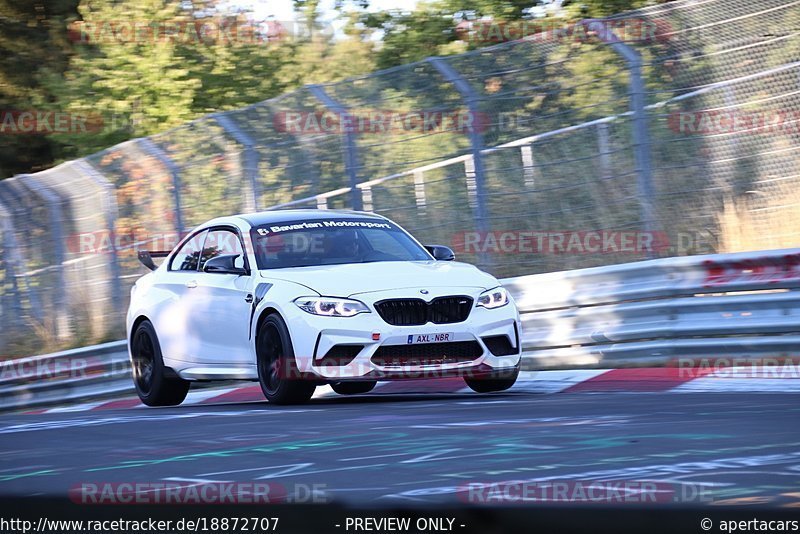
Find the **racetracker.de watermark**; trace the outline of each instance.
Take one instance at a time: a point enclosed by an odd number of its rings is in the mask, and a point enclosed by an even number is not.
[[[39,110],[32,109],[28,110],[0,110],[0,135],[42,135],[65,134],[84,134],[97,133],[103,129],[104,121],[103,116],[93,113],[75,113],[63,111]]]
[[[35,357],[9,360],[0,362],[0,382],[7,382],[28,383],[59,379],[68,379],[83,378],[103,374],[112,375],[114,370],[113,365],[105,362],[99,357],[71,357],[67,358],[49,357]],[[120,366],[121,370],[126,367]]]
[[[668,363],[668,367],[677,367],[679,379],[693,379],[711,375],[715,378],[755,379],[800,379],[800,356],[770,357],[721,356],[717,357],[680,358]]]
[[[464,110],[415,110],[353,109],[346,112],[326,111],[278,111],[273,117],[273,125],[276,131],[298,135],[339,135],[348,133],[369,134],[428,133],[461,133],[484,132],[493,124],[489,114]]]
[[[67,249],[70,253],[85,255],[86,254],[101,254],[124,250],[153,250],[168,251],[173,249],[185,235],[177,232],[168,232],[152,233],[136,230],[117,232],[112,232],[106,229],[68,235],[65,240]],[[235,242],[220,243],[220,251],[226,253],[234,253],[239,252]]]
[[[69,489],[68,494],[71,501],[77,504],[90,505],[101,505],[122,504],[126,505],[149,504],[182,505],[251,504],[298,503],[328,503],[326,484],[284,484],[264,481],[242,482],[201,482],[163,481],[151,482],[131,481],[129,482],[85,482],[74,485]]]
[[[306,39],[315,34],[326,36],[333,36],[333,28],[328,25],[310,25],[301,21],[256,20],[224,18],[208,18],[199,20],[111,20],[77,21],[70,24],[68,28],[68,36],[71,41],[78,44],[133,44],[204,45],[265,45],[293,39]]]
[[[800,133],[800,111],[794,110],[755,110],[725,109],[717,110],[677,111],[669,114],[667,118],[668,127],[674,132],[686,135],[708,135],[731,134],[764,135],[787,135]]]
[[[475,253],[482,252],[504,254],[545,253],[549,254],[570,253],[613,253],[668,252],[680,255],[716,252],[716,246],[711,235],[704,232],[678,233],[672,241],[666,233],[604,230],[562,231],[534,231],[511,230],[485,233],[473,232],[461,232],[454,235],[451,240],[452,249],[460,253]],[[68,252],[81,255],[144,250],[170,251],[186,236],[177,232],[147,232],[143,230],[134,230],[115,232],[105,229],[70,235],[65,239]],[[213,244],[223,253],[240,253],[237,241],[232,240]],[[283,240],[279,234],[262,243],[267,250],[283,248]],[[244,246],[251,253],[249,241],[245,239]],[[723,275],[718,273],[715,279]]]
[[[470,254],[483,253],[506,254],[608,254],[612,253],[635,254],[647,252],[662,252],[669,248],[670,242],[666,233],[662,232],[622,231],[618,230],[543,231],[518,231],[462,232],[454,234],[451,241],[454,252]]]
[[[527,41],[547,43],[553,42],[578,43],[588,42],[597,38],[597,28],[601,25],[622,41],[648,43],[664,43],[670,40],[673,33],[673,25],[665,19],[629,18],[627,19],[610,19],[594,21],[595,27],[588,22],[572,24],[549,20],[535,19],[519,21],[498,21],[490,20],[462,21],[456,27],[455,32],[459,40],[477,43],[499,43],[523,39]]]
[[[622,480],[549,480],[539,481],[472,482],[458,486],[457,495],[462,502],[473,504],[503,504],[560,503],[605,504],[617,505],[622,504],[675,503],[707,503],[712,501],[710,489],[704,485],[694,484],[676,484],[652,481]]]

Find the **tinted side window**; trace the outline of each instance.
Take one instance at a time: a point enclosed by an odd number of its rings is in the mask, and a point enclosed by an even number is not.
[[[174,257],[170,265],[170,270],[175,271],[197,271],[200,258],[200,252],[202,248],[204,240],[208,232],[205,230],[194,235],[185,243]]]
[[[363,234],[369,242],[374,251],[395,257],[402,258],[408,255],[408,250],[396,237],[395,233],[380,231],[365,231]]]
[[[231,230],[223,229],[217,229],[209,232],[204,244],[199,267],[201,271],[205,263],[208,259],[225,254],[238,254],[244,257],[244,252],[237,234]]]

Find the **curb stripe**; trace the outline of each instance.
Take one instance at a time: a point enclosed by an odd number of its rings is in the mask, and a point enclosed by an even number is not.
[[[591,370],[565,370],[543,371],[539,372],[533,371],[525,371],[521,372],[517,382],[511,390],[516,391],[544,394],[551,394],[563,392],[578,383],[580,383],[607,372],[607,370],[599,369]]]
[[[247,385],[249,386],[240,387],[212,397],[203,400],[200,404],[233,403],[241,402],[264,401],[264,396],[262,391],[260,385]]]
[[[96,410],[132,408],[138,406],[143,406],[138,397],[134,398],[130,398],[120,399],[104,403],[92,409]]]
[[[692,369],[688,370],[675,367],[665,368],[635,368],[610,370],[568,388],[563,392],[608,392],[621,391],[644,392],[661,392],[670,390],[696,378],[700,375],[711,373],[712,369]]]
[[[538,371],[522,371],[512,391],[542,394],[605,392],[673,392],[677,393],[710,392],[800,392],[800,366],[789,366],[778,369],[767,367],[747,367],[709,368],[636,368],[605,370],[601,369]],[[371,394],[386,395],[470,392],[461,378],[449,378],[393,381],[379,383]],[[249,385],[243,386],[230,386],[225,388],[190,391],[182,406],[253,402],[266,402],[259,385]],[[27,415],[117,409],[144,408],[137,397],[113,400],[26,411]],[[317,387],[313,399],[338,396],[329,385]]]

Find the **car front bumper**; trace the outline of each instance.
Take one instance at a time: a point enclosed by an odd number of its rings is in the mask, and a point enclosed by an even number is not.
[[[429,323],[417,326],[396,326],[386,323],[375,310],[374,302],[387,296],[377,294],[373,300],[360,299],[370,307],[371,312],[345,318],[316,316],[297,309],[286,318],[291,335],[298,371],[304,375],[328,381],[351,380],[386,380],[436,378],[448,376],[482,376],[519,367],[521,351],[521,323],[514,302],[492,310],[474,306],[464,322],[440,324]],[[417,348],[408,341],[419,336],[449,334],[447,342],[427,344],[438,357],[425,360],[426,347]],[[493,353],[487,345],[486,338],[506,335],[509,346],[498,355]],[[333,348],[351,347],[349,354],[341,358],[330,358]],[[429,298],[454,294],[457,289],[439,290]],[[387,348],[389,354],[414,354],[409,358],[386,358]],[[459,354],[455,357],[449,357],[450,348]],[[448,347],[449,343],[458,344],[460,348],[457,352],[454,345]],[[468,354],[464,354],[464,347],[469,347]]]

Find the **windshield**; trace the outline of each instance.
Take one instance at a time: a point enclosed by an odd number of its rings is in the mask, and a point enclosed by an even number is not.
[[[276,269],[280,268],[392,261],[420,261],[431,260],[431,256],[405,232],[389,221],[368,218],[358,219],[331,218],[311,221],[293,221],[261,225],[250,230],[259,269]]]

